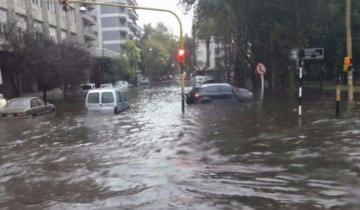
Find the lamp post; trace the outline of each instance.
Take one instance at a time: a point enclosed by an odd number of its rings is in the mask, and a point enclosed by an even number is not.
[[[175,17],[178,22],[180,30],[179,50],[180,49],[184,49],[184,48],[183,25],[178,15],[174,12],[170,10],[166,9],[155,8],[149,7],[134,6],[130,5],[126,5],[118,3],[111,3],[99,2],[95,1],[91,2],[84,0],[59,0],[59,2],[63,5],[63,9],[66,11],[68,10],[69,4],[71,4],[75,3],[87,5],[91,4],[93,5],[110,6],[133,9],[145,10],[162,12],[169,13]],[[181,97],[182,103],[181,101],[182,107],[182,111],[184,114],[185,110],[185,102],[184,104],[185,93],[184,88],[185,90],[184,65],[182,64],[180,65],[181,73]]]

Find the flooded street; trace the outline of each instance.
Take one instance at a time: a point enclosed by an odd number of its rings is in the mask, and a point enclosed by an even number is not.
[[[146,88],[133,89],[130,93],[130,109],[118,115],[95,115],[87,114],[84,108],[71,105],[59,107],[56,114],[27,119],[0,121],[0,209],[142,209],[331,209],[360,209],[360,124],[359,111],[351,117],[334,119],[334,104],[319,101],[306,103],[303,125],[299,126],[295,111],[286,104],[272,100],[267,101],[261,108],[256,104],[206,104],[187,106],[185,115],[181,114],[179,87],[175,85],[162,85]]]

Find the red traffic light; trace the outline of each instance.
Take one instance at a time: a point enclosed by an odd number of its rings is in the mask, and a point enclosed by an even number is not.
[[[179,49],[177,53],[177,59],[178,63],[183,64],[185,61],[185,55],[186,53],[184,49]]]

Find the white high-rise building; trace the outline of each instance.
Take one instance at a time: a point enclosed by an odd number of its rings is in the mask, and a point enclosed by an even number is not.
[[[123,49],[123,45],[129,40],[138,39],[141,32],[141,28],[136,23],[139,17],[135,10],[133,9],[122,8],[109,6],[96,6],[96,10],[92,12],[97,16],[97,21],[96,30],[98,33],[97,43],[98,49],[106,49],[117,53],[122,54]],[[136,0],[103,0],[102,2],[120,3],[126,5],[132,5],[136,6],[137,4]]]

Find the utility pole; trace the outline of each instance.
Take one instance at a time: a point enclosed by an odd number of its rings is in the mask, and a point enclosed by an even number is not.
[[[345,19],[346,24],[346,28],[347,44],[347,57],[352,58],[352,41],[351,22],[351,6],[352,0],[346,0],[346,21]],[[351,68],[350,68],[348,72],[348,102],[352,103],[354,99],[354,95],[353,78],[353,72]]]

